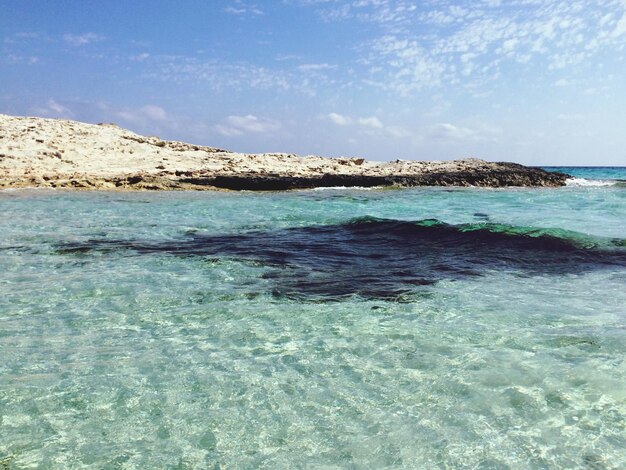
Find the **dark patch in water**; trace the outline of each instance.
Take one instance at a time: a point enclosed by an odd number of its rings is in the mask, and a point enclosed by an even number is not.
[[[32,251],[30,247],[25,246],[21,245],[17,245],[13,246],[0,246],[0,251],[17,252],[24,252],[24,253]]]
[[[478,276],[485,272],[497,270],[529,275],[554,274],[574,274],[610,267],[626,267],[626,253],[623,240],[608,241],[561,230],[536,229],[485,223],[451,225],[435,220],[413,222],[367,218],[362,218],[338,225],[304,227],[228,235],[191,235],[183,239],[159,243],[110,240],[93,240],[83,243],[68,243],[58,247],[60,253],[108,252],[126,250],[141,254],[162,253],[185,256],[219,257],[260,262],[273,268],[262,277],[273,281],[275,296],[303,299],[336,299],[355,294],[372,299],[396,299],[443,279],[457,279]]]

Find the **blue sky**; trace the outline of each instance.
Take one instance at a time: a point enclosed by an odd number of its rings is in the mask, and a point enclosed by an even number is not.
[[[626,0],[571,1],[533,0],[418,1],[398,0],[327,0],[91,1],[0,0],[0,113],[65,118],[91,122],[113,122],[141,133],[249,152],[281,151],[308,154],[363,156],[374,160],[409,159],[423,160],[474,157],[534,164],[579,165],[626,165]]]

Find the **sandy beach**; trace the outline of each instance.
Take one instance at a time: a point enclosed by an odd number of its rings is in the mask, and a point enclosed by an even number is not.
[[[375,162],[356,157],[332,158],[279,153],[246,154],[210,147],[140,135],[113,124],[90,124],[66,120],[0,115],[0,187],[42,187],[92,189],[240,189],[263,190],[307,188],[319,186],[479,186],[495,187],[508,186],[562,186],[567,176],[511,163],[494,163],[472,158],[452,161],[411,161]]]

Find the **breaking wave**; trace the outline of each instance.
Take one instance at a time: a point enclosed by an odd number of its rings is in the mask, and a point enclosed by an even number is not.
[[[600,180],[581,178],[571,178],[566,180],[566,185],[572,187],[601,187],[616,186],[620,186],[624,185],[624,182],[617,180]]]

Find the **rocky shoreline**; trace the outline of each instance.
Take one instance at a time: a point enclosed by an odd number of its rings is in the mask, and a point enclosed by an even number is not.
[[[351,187],[475,186],[480,187],[557,187],[565,185],[568,175],[512,163],[467,159],[451,161],[414,161],[372,162],[359,158],[330,158],[278,153],[246,154],[139,135],[112,124],[95,125],[62,120],[0,115],[0,188],[33,187],[122,190],[237,190],[270,191],[344,186]]]
[[[279,190],[310,189],[320,187],[401,187],[434,186],[489,187],[508,187],[512,186],[529,187],[556,187],[564,185],[568,176],[556,173],[544,174],[542,170],[524,167],[518,169],[516,164],[501,163],[502,168],[498,168],[490,171],[472,171],[438,172],[409,175],[389,175],[385,176],[344,174],[326,174],[321,176],[307,177],[299,177],[278,175],[274,176],[242,175],[206,177],[189,177],[178,180],[184,184],[192,184],[198,186],[211,186],[223,189],[238,190]]]

